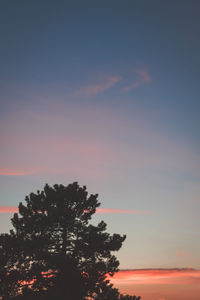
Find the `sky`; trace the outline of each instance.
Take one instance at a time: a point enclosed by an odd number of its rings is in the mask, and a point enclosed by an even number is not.
[[[89,193],[98,193],[101,207],[94,217],[94,224],[103,219],[108,224],[107,231],[128,235],[117,256],[122,270],[114,281],[122,291],[141,295],[143,300],[187,300],[198,300],[200,273],[200,236],[199,232],[200,186],[200,124],[199,117],[200,39],[200,1],[171,0],[167,1],[153,0],[100,1],[2,0],[0,4],[0,159],[0,232],[8,232],[11,227],[10,219],[18,204],[27,194],[43,189],[45,184],[68,184],[78,180],[80,185],[86,185]]]

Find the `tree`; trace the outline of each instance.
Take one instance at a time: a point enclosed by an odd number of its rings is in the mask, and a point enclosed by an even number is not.
[[[112,275],[118,270],[119,262],[111,251],[118,251],[126,237],[118,234],[109,235],[106,231],[106,224],[102,221],[96,226],[92,225],[89,221],[99,205],[97,194],[89,196],[85,186],[81,187],[76,182],[65,186],[63,185],[45,186],[43,191],[37,191],[37,193],[32,193],[25,198],[26,204],[19,203],[19,213],[14,214],[14,216],[11,220],[14,228],[9,235],[0,235],[0,242],[1,269],[0,278],[0,295],[5,300],[14,297],[21,298],[23,294],[26,299],[47,299],[53,299],[57,298],[79,300],[89,297],[93,299],[100,299],[98,295],[102,293],[103,289],[116,294],[106,278],[107,274]]]
[[[4,296],[4,299],[9,299],[9,295],[13,297],[17,295],[16,292],[18,288],[18,277],[19,279],[18,273],[14,268],[14,257],[12,257],[11,253],[13,253],[14,239],[7,234],[3,234],[1,235],[0,236],[0,295]]]

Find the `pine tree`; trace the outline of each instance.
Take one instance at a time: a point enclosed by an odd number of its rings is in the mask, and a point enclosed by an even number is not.
[[[101,291],[109,287],[109,282],[106,278],[107,274],[112,275],[118,270],[119,262],[111,252],[118,251],[126,237],[118,234],[109,235],[106,231],[106,224],[102,220],[97,226],[91,225],[90,220],[96,209],[100,204],[98,201],[98,194],[89,196],[85,186],[81,187],[76,182],[65,186],[63,185],[45,186],[43,191],[39,191],[31,194],[25,198],[25,204],[19,203],[19,213],[14,214],[12,221],[14,229],[10,231],[10,235],[0,235],[0,242],[1,269],[0,278],[1,282],[0,289],[0,295],[5,299],[9,299],[21,293],[30,296],[25,299],[32,299],[31,296],[48,295],[48,299],[53,299],[62,297],[62,299],[77,300],[85,299],[85,297],[97,298]],[[6,281],[10,281],[8,289],[2,287],[6,285]],[[112,293],[116,293],[113,288]]]

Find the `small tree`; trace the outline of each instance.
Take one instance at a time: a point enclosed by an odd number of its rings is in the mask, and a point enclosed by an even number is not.
[[[59,185],[50,186],[46,185],[43,191],[39,191],[31,194],[25,198],[26,204],[19,203],[19,213],[14,214],[12,221],[14,228],[9,235],[1,235],[0,238],[1,271],[0,276],[0,295],[5,299],[9,299],[16,295],[27,294],[26,299],[30,299],[35,296],[48,296],[48,300],[58,298],[79,300],[89,296],[96,300],[101,290],[109,287],[109,282],[106,278],[107,274],[112,275],[118,270],[119,262],[111,251],[118,251],[126,237],[118,234],[109,235],[106,231],[106,224],[102,221],[96,226],[89,223],[91,216],[95,213],[96,209],[100,204],[97,199],[98,195],[88,195],[87,191],[85,186],[81,187],[75,182],[67,186]]]

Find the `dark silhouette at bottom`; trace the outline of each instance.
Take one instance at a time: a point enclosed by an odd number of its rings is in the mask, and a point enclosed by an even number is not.
[[[88,193],[85,186],[81,187],[75,182],[67,186],[61,185],[55,185],[52,187],[45,185],[44,190],[32,193],[25,198],[25,204],[19,203],[19,213],[15,213],[11,220],[14,228],[9,234],[0,234],[0,296],[2,300],[111,300],[139,300],[141,297],[123,295],[108,281],[107,274],[111,276],[118,271],[119,262],[113,253],[121,248],[126,236],[117,234],[109,234],[106,230],[106,224],[103,220],[94,226],[90,221],[92,216],[100,205],[97,194],[88,195]]]

